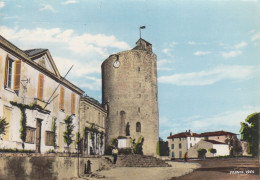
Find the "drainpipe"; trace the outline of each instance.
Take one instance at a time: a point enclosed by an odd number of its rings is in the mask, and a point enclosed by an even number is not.
[[[79,168],[80,170],[79,155],[79,150],[80,136],[80,100],[81,96],[80,96],[78,104],[78,140],[77,144],[78,142],[77,147],[78,145],[77,154],[77,175],[80,179]]]

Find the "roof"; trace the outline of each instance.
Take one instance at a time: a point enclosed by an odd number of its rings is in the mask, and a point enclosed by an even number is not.
[[[186,132],[182,132],[182,133],[175,134],[167,137],[167,139],[174,138],[189,137],[199,137],[199,134]]]
[[[38,49],[34,49],[24,50],[24,51],[27,55],[31,57],[32,56],[34,56],[43,52],[47,51],[49,49],[45,49],[37,48]]]
[[[131,50],[142,50],[151,51],[152,44],[148,42],[141,38],[136,42],[136,46]]]
[[[144,42],[148,45],[152,45],[152,44],[145,40],[141,38],[136,42],[137,45],[139,41],[143,41]]]
[[[201,133],[200,135],[201,137],[210,136],[216,136],[231,135],[237,135],[235,134],[230,132],[224,131],[217,131],[213,132],[209,132]]]
[[[0,34],[0,47],[4,49],[10,53],[16,56],[34,68],[48,75],[52,78],[65,85],[74,91],[80,94],[83,94],[84,92],[84,91],[80,89],[80,88],[73,84],[69,81],[60,77],[49,71],[32,60],[32,56],[39,54],[46,51],[46,53],[50,53],[48,51],[48,49],[34,49],[26,50],[24,51],[19,48],[9,41],[2,36]]]
[[[210,140],[204,140],[204,141],[214,144],[224,144],[226,143],[218,142],[220,141]]]

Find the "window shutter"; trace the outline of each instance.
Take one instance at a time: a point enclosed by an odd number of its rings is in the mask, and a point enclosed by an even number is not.
[[[60,109],[63,110],[64,108],[64,87],[61,86],[60,91]]]
[[[72,92],[71,97],[71,114],[75,114],[75,96]]]
[[[39,74],[38,83],[38,92],[37,97],[39,100],[43,100],[43,88],[44,76],[41,74]]]
[[[7,54],[5,64],[5,68],[4,81],[4,85],[6,88],[7,84],[7,79],[8,65],[8,56]]]
[[[17,60],[15,61],[14,74],[14,87],[13,85],[14,89],[15,90],[19,90],[20,84],[21,69],[21,60]]]

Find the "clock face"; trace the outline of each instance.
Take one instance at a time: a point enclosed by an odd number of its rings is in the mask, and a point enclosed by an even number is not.
[[[117,68],[121,65],[120,64],[119,60],[116,60],[113,65],[116,69]]]

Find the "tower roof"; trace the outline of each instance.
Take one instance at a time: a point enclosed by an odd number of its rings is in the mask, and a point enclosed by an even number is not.
[[[136,42],[136,46],[132,49],[135,50],[139,50],[152,51],[152,44],[141,38]]]

